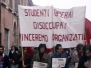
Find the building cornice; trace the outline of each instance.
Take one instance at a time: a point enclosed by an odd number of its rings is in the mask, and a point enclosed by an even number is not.
[[[6,8],[7,4],[6,6],[6,3],[1,1],[1,5]]]
[[[12,13],[14,15],[18,17],[18,13],[13,10],[13,9],[6,5],[6,3],[2,1],[0,1],[2,6]]]

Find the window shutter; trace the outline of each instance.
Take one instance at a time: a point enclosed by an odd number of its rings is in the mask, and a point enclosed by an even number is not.
[[[12,8],[12,0],[9,0],[9,7]]]

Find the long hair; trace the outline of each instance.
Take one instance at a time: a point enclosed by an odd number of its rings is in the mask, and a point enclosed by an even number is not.
[[[85,53],[88,49],[89,52],[91,52],[91,44],[90,46],[89,44],[85,46],[84,51]]]
[[[38,49],[40,53],[40,49],[43,48],[44,48],[46,52],[47,47],[46,49],[46,44],[40,44],[38,48]]]
[[[63,46],[60,44],[56,44],[55,49],[56,53],[57,51],[59,48],[59,47]]]
[[[78,44],[76,48],[78,53],[81,48],[82,46],[83,48],[83,44]]]

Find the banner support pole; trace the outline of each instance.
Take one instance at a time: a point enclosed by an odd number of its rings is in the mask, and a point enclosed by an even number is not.
[[[86,40],[86,44],[85,42],[86,46],[88,44],[87,41],[86,30],[85,31],[84,35],[85,39],[83,40]]]
[[[54,21],[53,18],[53,4],[52,7],[52,23]],[[53,43],[53,51],[55,54],[55,49],[54,40]],[[52,32],[54,33],[54,29]]]
[[[21,48],[22,50],[22,56],[24,59],[23,47]],[[22,65],[24,65],[24,60],[22,60]]]

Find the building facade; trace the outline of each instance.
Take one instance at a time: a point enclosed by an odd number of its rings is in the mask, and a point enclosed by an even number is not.
[[[8,54],[8,52],[10,49],[12,45],[19,47],[18,46],[20,45],[19,38],[19,22],[18,9],[18,5],[24,5],[28,6],[26,5],[32,6],[33,5],[32,0],[0,0],[0,45],[3,45],[5,48],[5,54]]]

